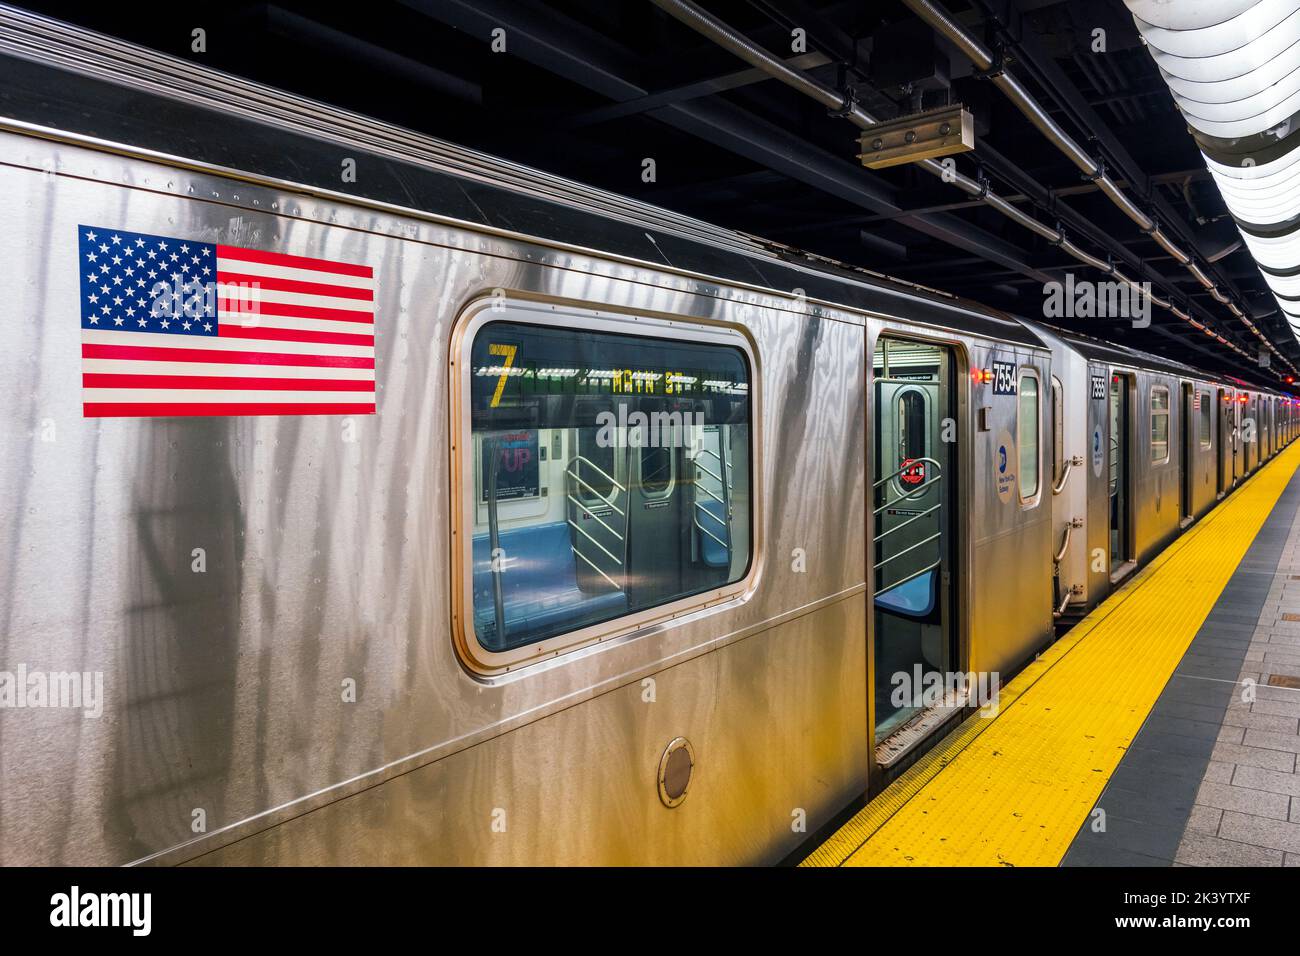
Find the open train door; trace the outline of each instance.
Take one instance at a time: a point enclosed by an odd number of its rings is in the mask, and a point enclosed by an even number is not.
[[[874,581],[875,741],[891,743],[877,747],[877,764],[884,769],[944,721],[928,725],[919,697],[901,692],[894,676],[951,671],[954,658],[952,543],[954,525],[952,479],[955,462],[955,436],[943,436],[944,419],[952,420],[954,357],[948,347],[881,336],[876,346],[874,362],[874,471],[872,505],[875,522],[872,555]]]

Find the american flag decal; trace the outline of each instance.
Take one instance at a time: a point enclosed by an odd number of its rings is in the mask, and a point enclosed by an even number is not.
[[[84,417],[373,414],[375,410],[374,283],[370,266],[97,227],[79,226],[83,397]]]

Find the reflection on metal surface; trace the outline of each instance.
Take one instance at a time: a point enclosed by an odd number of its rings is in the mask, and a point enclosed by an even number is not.
[[[755,369],[772,404],[758,400],[754,487],[768,487],[753,533],[783,555],[800,546],[819,556],[815,574],[792,573],[788,561],[760,562],[750,595],[643,626],[636,640],[612,640],[489,682],[468,676],[458,663],[451,636],[448,409],[451,319],[482,292],[504,287],[539,302],[621,303],[643,315],[704,315],[712,326],[739,321],[736,305],[676,289],[677,277],[521,244],[502,257],[503,240],[422,224],[426,242],[328,225],[329,205],[240,185],[241,200],[301,212],[294,217],[192,198],[231,191],[226,181],[1,134],[0,213],[21,226],[0,236],[0,251],[16,265],[0,279],[6,301],[25,315],[77,315],[70,248],[78,221],[111,218],[135,228],[375,263],[379,414],[369,421],[297,417],[84,421],[79,412],[77,323],[24,323],[9,355],[4,401],[19,435],[56,420],[58,442],[15,441],[0,480],[14,507],[4,514],[3,659],[55,659],[104,674],[105,717],[75,724],[62,712],[10,711],[0,715],[5,771],[0,790],[0,853],[5,863],[180,862],[229,846],[222,858],[285,862],[756,862],[781,858],[796,839],[780,822],[787,806],[809,806],[810,823],[826,819],[866,785],[866,754],[852,743],[865,725],[864,565],[855,527],[863,526],[861,321],[813,321],[753,305],[743,325],[756,345]],[[626,753],[663,738],[669,716],[723,769],[741,766],[746,736],[761,728],[782,765],[757,801],[708,792],[685,827],[647,816],[645,785],[603,776]],[[495,842],[483,821],[500,793],[511,794],[513,831],[533,838]],[[573,788],[624,808],[594,829]],[[796,489],[833,481],[845,503],[833,515]],[[354,840],[357,812],[394,835],[392,842]],[[660,855],[634,855],[624,842],[629,819]],[[573,763],[566,775],[539,771],[527,751]],[[783,699],[779,688],[799,673],[817,695]],[[843,743],[816,755],[801,747],[806,732]],[[119,185],[125,179],[178,186],[181,196]],[[820,411],[778,428],[774,417],[797,407]],[[660,705],[643,704],[641,681],[654,675]],[[46,177],[40,160],[50,153],[71,176]],[[194,548],[206,551],[205,573],[190,570]],[[339,694],[344,681],[355,681],[355,702]],[[199,809],[207,831],[192,829]]]

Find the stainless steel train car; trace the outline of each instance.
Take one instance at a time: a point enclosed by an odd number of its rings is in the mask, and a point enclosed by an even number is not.
[[[1054,515],[1057,618],[1084,613],[1100,601],[1294,437],[1297,405],[1293,399],[1259,391],[1242,382],[1207,374],[1171,360],[1037,324],[1038,333],[1053,347],[1053,449]]]
[[[1278,398],[1015,319],[962,300],[831,263],[18,11],[0,8],[0,284],[10,345],[3,354],[3,573],[0,588],[0,800],[0,862],[8,864],[736,864],[780,861],[860,794],[877,789],[963,710],[951,695],[928,702],[911,681],[924,673],[1008,676],[1052,640],[1062,584],[1085,607],[1178,532],[1183,386],[1214,393],[1215,497],[1295,435],[1293,406],[1282,407],[1264,441],[1239,442],[1240,395],[1272,413]],[[1054,560],[1063,514],[1088,522],[1074,542],[1106,547],[1106,493],[1128,510],[1110,565],[1095,574]],[[183,247],[200,276],[154,290],[142,276]],[[1200,450],[1187,507],[1192,518],[1211,504]],[[1119,471],[1090,445],[1100,424],[1102,444],[1130,449]],[[123,297],[105,275],[144,290]],[[1146,460],[1162,440],[1169,461]]]

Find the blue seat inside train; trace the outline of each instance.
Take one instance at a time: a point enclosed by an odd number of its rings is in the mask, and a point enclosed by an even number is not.
[[[876,594],[875,599],[875,608],[904,617],[923,620],[931,617],[935,614],[938,594],[939,569],[931,569],[902,584],[891,587]]]
[[[496,652],[622,614],[627,612],[626,593],[612,589],[601,593],[588,593],[579,588],[569,526],[563,522],[510,529],[499,533],[499,545],[505,556],[505,569],[501,576],[506,638],[502,640],[496,633],[489,537],[486,533],[473,538],[473,584],[475,629],[482,645]]]

